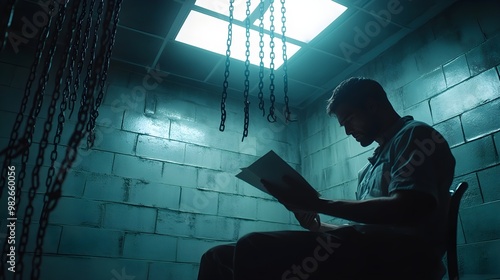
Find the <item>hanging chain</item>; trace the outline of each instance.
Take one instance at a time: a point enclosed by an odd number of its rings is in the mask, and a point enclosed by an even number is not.
[[[242,138],[242,142],[248,135],[249,119],[249,102],[248,98],[250,85],[249,80],[250,70],[249,72],[250,60],[249,61],[250,53],[250,10],[251,0],[246,0],[246,8],[245,31],[246,39],[245,44],[246,48],[245,55],[246,58],[245,63],[245,69],[244,73],[245,77],[244,86],[244,129]]]
[[[230,61],[232,38],[232,31],[234,7],[234,0],[230,0],[229,13],[228,36],[227,41],[227,45],[225,65],[225,69],[223,87],[221,103],[221,122],[219,128],[220,132],[225,130],[226,112],[226,103],[228,84],[228,78],[230,74],[229,67],[230,69]]]
[[[83,37],[83,42],[78,45],[80,49],[77,52],[77,58],[79,55],[79,59],[77,63],[77,71],[73,85],[73,89],[69,103],[70,113],[68,118],[72,118],[71,117],[74,111],[78,93],[80,85],[80,76],[83,70],[86,55],[87,55],[88,42],[90,35],[90,31],[91,19],[93,12],[93,8],[95,4],[95,0],[92,0],[90,5],[89,14],[87,17],[86,13],[86,6],[87,2],[84,0],[83,5],[83,11],[80,17],[80,22],[77,28],[81,30],[84,19],[87,18],[87,22]],[[77,42],[80,43],[80,41]]]
[[[86,127],[87,135],[87,148],[89,149],[93,146],[95,138],[95,124],[96,118],[92,117],[97,109],[95,105],[91,109],[91,115],[88,122]],[[97,43],[98,31],[101,23],[101,19],[103,10],[104,2],[105,1],[101,0],[99,5],[97,21],[95,26],[94,35],[94,44],[93,49],[94,51]],[[103,32],[104,36],[102,36],[101,41],[101,45],[107,45],[109,38],[109,32],[106,28]],[[100,104],[102,101],[102,95],[99,101],[95,100]],[[99,95],[102,93],[99,91]]]
[[[261,0],[259,6],[259,45],[260,49],[259,54],[260,61],[259,66],[259,86],[258,84],[259,90],[258,96],[259,100],[259,109],[262,110],[262,116],[265,116],[265,108],[263,90],[264,84],[263,79],[264,81],[264,61],[263,63],[264,55],[264,43],[263,39],[264,35],[264,22],[263,24],[264,16],[264,0]]]
[[[77,78],[73,81],[73,78],[79,76],[82,70],[83,66],[83,62],[76,62],[81,44],[81,38],[82,28],[83,22],[86,16],[87,5],[87,1],[83,0],[82,10],[78,19],[78,23],[76,27],[74,38],[75,38],[75,42],[73,47],[69,74],[67,77],[66,84],[67,88],[64,89],[65,93],[64,95],[67,96],[66,100],[69,100],[68,106],[70,110],[69,118],[72,115],[74,108],[75,103],[77,99],[77,92],[79,84],[79,79]],[[75,61],[77,67],[77,71],[75,75],[74,71]],[[73,83],[73,90],[69,89],[72,85],[72,81]]]
[[[270,96],[271,104],[267,118],[268,122],[276,122],[277,119],[274,111],[275,97],[274,92],[275,88],[274,81],[275,77],[274,70],[275,66],[274,61],[275,57],[274,46],[275,48],[274,38],[275,34],[274,17],[274,0],[270,0],[270,42],[270,84],[269,88],[270,92]]]
[[[286,15],[285,0],[281,0],[282,8],[281,6],[282,18],[281,17],[282,25],[282,39],[283,47],[282,45],[283,61],[283,66],[284,76],[283,74],[284,82],[284,91],[285,107],[285,111],[285,113],[284,111],[286,123],[287,122],[291,121],[290,116],[291,115],[289,107],[288,86],[288,79],[287,58],[287,54],[286,35],[285,37],[286,29]]]
[[[44,26],[40,34],[34,59],[26,85],[19,112],[18,113],[11,133],[8,147],[14,147],[19,136],[19,131],[24,118],[24,116],[31,93],[31,88],[36,76],[36,72],[42,56],[46,40],[48,36],[48,27],[52,18],[49,14],[49,20],[46,26]],[[26,174],[26,170],[22,168],[18,177],[18,182],[15,199],[19,206],[22,183]],[[7,269],[3,269],[7,260],[3,258],[9,253],[8,239],[5,239],[2,250],[3,251],[2,260],[0,264],[1,275],[4,276]],[[6,151],[6,156],[3,165],[3,170],[5,170],[11,163],[14,157],[14,149],[8,148]],[[32,142],[27,139],[21,139],[27,143],[23,155],[24,167],[26,164],[28,158],[24,155],[27,149],[28,150]],[[6,180],[5,176],[6,172],[2,172],[1,176],[0,185],[1,190],[0,197],[3,193],[3,187],[6,186],[5,181]],[[17,208],[15,208],[13,212],[8,215],[15,216],[17,212]]]
[[[21,165],[18,177],[17,187],[15,199],[19,205],[21,198],[21,191],[24,185],[24,181],[26,176],[26,168],[29,157],[29,146],[31,145],[37,117],[41,109],[43,102],[43,97],[45,90],[45,86],[48,79],[48,72],[50,68],[52,54],[54,53],[49,51],[49,55],[45,59],[41,75],[39,79],[39,84],[34,96],[28,117],[23,137],[28,143],[28,148],[23,151],[21,158]],[[36,59],[39,60],[36,64],[40,63],[43,52],[45,48],[45,44],[48,40],[50,32],[50,28],[52,21],[52,15],[54,8],[54,0],[49,5],[49,20],[47,21],[47,25],[44,26],[40,35],[37,52],[41,53],[36,55]],[[21,235],[21,244],[19,248],[19,253],[16,274],[14,275],[15,279],[22,279],[23,263],[25,244],[22,244],[23,238]],[[32,203],[28,203],[25,212],[25,216],[31,217],[33,210]],[[36,192],[35,186],[31,185],[29,193],[32,198]],[[31,89],[32,81],[29,77],[29,87],[27,84],[27,90]],[[32,69],[32,74],[36,75],[36,69]],[[14,209],[13,214],[16,215],[18,209]],[[7,248],[6,244],[4,244],[4,251]],[[27,235],[23,240],[27,241]],[[26,228],[23,229],[23,235],[25,232]]]
[[[82,95],[85,95],[84,101],[78,112],[78,119],[73,133],[69,141],[65,156],[59,170],[54,183],[47,191],[44,197],[44,204],[41,215],[39,228],[37,236],[37,244],[33,261],[33,269],[31,275],[31,279],[39,279],[41,267],[43,248],[43,241],[45,237],[50,212],[56,207],[62,192],[62,185],[72,165],[76,158],[78,147],[85,134],[85,128],[91,107],[94,101],[93,93],[96,85],[96,81],[99,76],[106,51],[106,47],[102,43],[96,62],[94,69],[87,68],[87,76],[84,83]],[[115,1],[109,1],[103,26],[103,30],[108,29],[113,13],[113,9],[117,13],[119,12],[121,1],[115,6]],[[91,57],[91,63],[95,55],[95,45],[92,49],[94,52]]]
[[[95,132],[96,120],[99,114],[98,110],[103,100],[104,94],[105,83],[107,79],[107,73],[111,59],[112,50],[115,42],[115,40],[119,18],[119,12],[121,8],[121,1],[119,1],[116,12],[115,13],[113,25],[113,29],[110,34],[109,29],[106,29],[105,31],[103,44],[108,43],[108,48],[106,53],[106,57],[103,66],[102,73],[99,86],[99,92],[95,103],[91,113],[90,120],[87,126],[87,130],[89,133],[87,140],[87,147],[92,148],[94,144],[95,138]],[[88,130],[90,125],[90,131]]]

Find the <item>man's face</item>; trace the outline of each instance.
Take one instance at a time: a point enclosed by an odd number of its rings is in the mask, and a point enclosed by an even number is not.
[[[336,115],[340,125],[345,128],[346,135],[351,135],[364,147],[368,146],[374,141],[378,134],[379,130],[379,126],[377,123],[377,118],[371,113],[367,110],[363,110],[358,108],[355,108],[347,104],[341,104],[337,109],[335,115]]]

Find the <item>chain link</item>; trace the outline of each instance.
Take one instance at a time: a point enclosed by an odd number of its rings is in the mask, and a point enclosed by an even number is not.
[[[225,130],[226,112],[226,104],[228,85],[228,78],[230,74],[229,67],[230,69],[230,57],[231,53],[232,35],[232,28],[234,16],[233,17],[234,9],[234,0],[230,0],[229,13],[228,36],[227,41],[227,45],[225,65],[224,79],[223,84],[223,88],[221,102],[221,122],[219,128],[220,132]]]
[[[286,122],[290,122],[291,120],[290,115],[291,115],[289,107],[288,86],[288,77],[287,58],[288,60],[287,54],[286,35],[285,37],[286,29],[286,13],[285,0],[281,0],[281,4],[282,4],[281,8],[282,18],[281,17],[282,25],[282,40],[283,46],[282,44],[283,64],[283,68],[284,76],[283,74],[284,82],[284,93],[285,107],[285,111],[284,113]]]
[[[45,87],[48,80],[48,73],[50,69],[51,61],[54,51],[52,49],[55,44],[53,39],[48,55],[45,58],[37,90],[36,90],[28,116],[27,123],[24,131],[23,138],[31,145],[37,117],[41,109],[43,102]],[[54,5],[55,1],[51,1],[49,5],[49,18],[46,25],[42,29],[42,33],[40,34],[39,43],[37,47],[37,52],[41,52],[35,56],[38,61],[37,65],[41,62],[42,54],[45,49],[45,44],[50,37],[52,20],[52,14],[54,10]],[[29,222],[27,226],[25,221],[23,221],[23,231],[19,248],[17,267],[14,279],[22,279],[24,254],[28,238],[29,226]],[[30,152],[29,147],[22,152],[20,172],[19,171],[16,193],[16,201],[19,205],[21,198],[21,191],[24,185],[26,174],[26,168]],[[36,185],[37,173],[32,179],[32,183],[28,193],[29,195],[29,200],[26,208],[25,209],[24,217],[30,220],[34,209],[32,204],[38,185]],[[14,209],[14,214],[16,214],[18,209]],[[33,73],[36,77],[36,68]],[[31,84],[29,86],[31,89]]]
[[[68,118],[72,118],[71,117],[74,111],[78,93],[80,85],[80,76],[83,70],[85,59],[87,54],[88,42],[90,35],[90,30],[91,20],[93,12],[93,8],[95,4],[95,0],[92,0],[90,5],[89,12],[89,16],[86,15],[87,2],[88,1],[84,0],[83,4],[82,13],[80,16],[80,20],[79,25],[76,29],[80,29],[80,38],[81,35],[81,30],[84,21],[86,17],[87,19],[86,27],[83,36],[83,40],[81,44],[79,39],[78,42],[79,44],[77,45],[79,48],[76,54],[79,59],[77,63],[77,71],[73,85],[73,89],[69,103],[70,113]]]
[[[264,22],[263,24],[264,16],[264,4],[265,6],[264,0],[261,0],[259,6],[259,47],[260,47],[259,54],[260,61],[259,66],[259,86],[258,84],[259,90],[258,96],[259,100],[259,109],[262,110],[262,116],[265,116],[265,109],[263,89],[264,85],[264,61],[263,63],[264,55],[264,43],[263,39],[264,35]]]
[[[271,58],[270,65],[270,85],[269,87],[271,104],[267,118],[268,122],[276,122],[277,118],[276,119],[274,104],[275,106],[275,97],[274,92],[275,88],[274,81],[275,77],[274,70],[275,66],[274,62],[275,56],[274,48],[275,46],[274,39],[275,35],[274,16],[274,0],[270,0],[270,8],[269,6],[270,14],[270,60]]]
[[[97,111],[95,104],[91,109],[90,117],[86,127],[87,135],[87,147],[88,149],[92,148],[94,143],[95,137],[95,124],[96,118],[93,117],[93,115],[97,114],[93,111]],[[93,49],[95,50],[98,38],[98,30],[100,26],[101,22],[102,13],[103,13],[104,0],[100,0],[100,3],[98,9],[98,14],[94,32],[94,45]],[[107,45],[109,38],[109,32],[107,29],[103,29],[103,35],[101,41],[102,46]],[[96,102],[102,102],[102,95],[99,101],[96,100]],[[100,63],[104,65],[101,61]],[[102,69],[100,71],[102,74]],[[101,91],[98,92],[101,94]]]
[[[25,88],[19,111],[13,126],[10,137],[8,147],[14,147],[19,137],[19,131],[23,121],[27,106],[27,104],[31,94],[31,88],[36,76],[36,71],[41,60],[46,39],[48,35],[48,29],[46,25],[42,29],[35,54],[34,60],[31,66],[30,73]],[[2,258],[0,265],[1,274],[4,278],[7,269],[4,267],[7,261],[6,257],[9,251],[8,239],[5,239],[2,250],[3,251]],[[8,148],[6,150],[6,154],[2,170],[6,170],[7,166],[9,166],[14,158],[14,149]],[[19,181],[20,178],[22,185],[26,172],[23,168],[20,173],[18,179],[18,185],[16,189],[16,196],[15,198],[18,203],[20,202],[21,188]],[[7,185],[5,176],[6,172],[2,172],[0,176],[0,187],[2,190],[0,193],[0,198],[3,193],[3,188]],[[23,155],[27,149],[28,150],[32,143],[26,139],[22,140],[26,142],[26,146]],[[27,159],[24,155],[22,160],[26,160],[23,164],[26,164]],[[17,213],[17,208],[14,209],[14,214]],[[50,16],[47,25],[50,23],[51,18]]]
[[[246,48],[245,55],[246,58],[245,63],[245,68],[244,73],[245,77],[244,86],[244,129],[242,138],[242,142],[248,135],[249,119],[249,105],[250,103],[248,99],[250,85],[249,78],[250,73],[249,69],[250,63],[249,56],[250,58],[250,10],[251,0],[246,0],[246,8],[245,31],[246,39],[245,44]]]

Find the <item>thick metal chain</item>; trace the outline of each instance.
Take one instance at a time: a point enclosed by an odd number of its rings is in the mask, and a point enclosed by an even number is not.
[[[72,54],[69,74],[66,79],[66,86],[69,87],[64,89],[64,95],[68,97],[64,99],[68,101],[68,106],[70,110],[70,116],[72,115],[74,108],[75,103],[77,99],[77,93],[79,80],[73,77],[79,76],[82,70],[83,66],[83,62],[77,61],[77,71],[75,75],[74,70],[74,66],[79,54],[79,49],[81,45],[81,38],[82,28],[83,22],[86,16],[87,5],[87,1],[83,0],[83,4],[76,28],[74,38],[75,36],[75,42],[73,47],[72,45]],[[72,85],[73,90],[69,89]]]
[[[69,105],[70,111],[69,117],[70,119],[75,108],[74,105],[76,101],[78,92],[80,85],[80,76],[82,72],[87,53],[86,51],[88,47],[88,43],[90,35],[90,30],[95,0],[92,0],[90,4],[89,13],[87,17],[86,27],[84,33],[83,38],[83,42],[78,46],[82,46],[81,47],[78,54],[79,56],[79,60],[77,64],[77,72],[75,76],[75,80],[73,84],[73,90],[71,96]],[[81,17],[85,17],[87,15],[84,13],[82,13]],[[86,1],[84,1],[84,7],[86,10]],[[82,101],[80,105],[82,105],[83,99]]]
[[[52,129],[52,123],[56,110],[56,105],[59,100],[61,83],[66,65],[67,59],[69,52],[66,48],[56,74],[54,91],[52,97],[48,110],[47,118],[44,125],[44,131],[40,143],[37,159],[32,174],[32,185],[29,194],[29,203],[27,209],[33,209],[33,202],[36,192],[40,186],[40,169],[43,165],[45,157],[45,151],[48,145],[48,139]],[[57,19],[56,28],[54,32],[53,40],[49,50],[49,58],[46,59],[51,63],[58,39],[59,35],[62,31],[65,18],[67,1],[60,7]],[[25,251],[28,243],[29,229],[31,222],[31,215],[27,215],[32,212],[31,210],[26,212],[23,221],[23,230],[19,250],[20,256]],[[23,279],[23,278],[20,272],[19,279]],[[70,40],[67,40],[66,44],[70,44]],[[39,279],[31,277],[30,279]]]
[[[42,107],[46,84],[48,80],[48,73],[50,69],[51,61],[54,52],[51,47],[55,45],[54,40],[49,50],[49,54],[45,58],[41,73],[37,90],[36,90],[28,116],[27,123],[24,131],[23,138],[31,145],[37,117]],[[21,191],[24,185],[26,174],[26,168],[30,152],[29,148],[23,151],[21,159],[21,165],[17,183],[16,198],[17,205],[20,205],[21,195]],[[45,44],[50,37],[52,20],[52,14],[54,10],[55,1],[51,1],[49,5],[49,12],[47,25],[43,27],[38,46],[42,52],[45,50]],[[22,279],[24,253],[25,249],[25,244],[20,244],[19,249],[17,268],[13,279]],[[29,218],[30,218],[33,213],[32,203],[28,202],[24,215]],[[30,200],[31,202],[36,192],[36,186],[32,184],[29,191]],[[27,241],[27,237],[21,238],[21,243]],[[25,225],[23,229],[23,235],[28,230]],[[18,209],[14,209],[14,214],[16,214]],[[32,182],[37,178],[32,178]]]
[[[289,107],[288,86],[288,75],[287,60],[287,56],[286,35],[285,37],[286,29],[286,13],[285,0],[281,0],[281,4],[282,4],[281,8],[282,16],[281,20],[282,22],[282,39],[283,47],[282,45],[283,61],[283,68],[284,76],[283,74],[284,82],[284,93],[285,105],[285,109],[284,116],[285,114],[285,119],[287,122],[291,121],[290,115],[291,115]]]
[[[23,121],[28,101],[30,97],[32,84],[36,77],[36,72],[42,56],[45,44],[49,31],[47,26],[50,26],[51,16],[46,26],[42,28],[38,42],[33,64],[31,65],[30,74],[27,81],[19,112],[18,113],[10,136],[9,147],[14,147],[19,136],[19,131]],[[4,276],[7,269],[3,269],[6,263],[6,257],[9,251],[8,239],[5,239],[3,246],[2,260],[0,264],[1,275]],[[24,178],[26,174],[25,168],[20,171],[18,179],[18,186],[16,189],[16,198],[17,205],[19,205],[22,185],[19,184],[19,180]],[[7,166],[11,165],[14,149],[6,149],[6,155],[2,170],[6,170]],[[3,193],[3,188],[7,185],[5,179],[6,171],[1,173],[0,187],[2,190],[0,193],[0,198]],[[23,153],[30,148],[31,142],[26,139],[23,140],[27,142],[26,150]],[[27,157],[23,156],[24,163],[25,165],[27,161]],[[17,207],[13,214],[17,213]]]
[[[115,12],[112,32],[110,34],[109,29],[105,29],[104,39],[105,37],[103,44],[108,43],[108,48],[106,54],[106,58],[103,65],[102,73],[99,86],[99,92],[95,103],[90,116],[91,119],[88,124],[87,129],[89,133],[87,140],[87,147],[92,148],[94,144],[95,136],[95,130],[96,120],[99,115],[98,110],[103,100],[106,80],[107,80],[107,72],[110,64],[112,51],[114,46],[118,23],[119,21],[119,12],[121,8],[121,0],[119,0],[116,11]],[[90,126],[90,132],[89,129],[89,124]]]
[[[260,61],[259,66],[259,86],[258,84],[259,90],[258,96],[259,100],[259,109],[262,110],[262,116],[265,116],[265,109],[263,89],[264,85],[264,61],[263,63],[264,55],[264,43],[263,39],[264,35],[264,22],[263,24],[264,16],[264,4],[265,6],[264,0],[261,0],[259,6],[259,47],[260,47],[259,54]]]
[[[230,57],[231,53],[232,35],[232,28],[234,16],[233,17],[234,9],[234,0],[230,0],[229,13],[228,33],[227,44],[225,67],[223,86],[222,96],[221,101],[221,122],[219,128],[220,132],[225,130],[226,112],[226,104],[228,84],[228,78],[230,74],[229,67],[230,69]]]
[[[271,104],[267,118],[268,122],[276,122],[277,118],[276,118],[274,105],[275,103],[275,97],[274,93],[275,87],[274,82],[275,76],[274,72],[275,64],[274,65],[275,54],[274,49],[275,45],[274,41],[275,33],[274,35],[275,30],[274,21],[274,0],[270,0],[270,42],[270,84],[269,88],[270,92],[270,96]]]
[[[249,56],[250,58],[250,10],[251,0],[246,0],[246,8],[245,31],[246,39],[245,44],[246,48],[245,55],[246,58],[245,63],[245,69],[244,73],[245,77],[244,86],[244,128],[243,132],[242,141],[248,136],[249,118],[249,102],[248,98],[250,86],[249,77],[250,73],[249,69],[250,63]]]
[[[88,134],[87,135],[87,148],[91,148],[93,145],[95,137],[94,131],[95,125],[95,120],[92,116],[94,110],[94,106],[92,106],[91,111],[91,115],[87,124],[86,129]],[[96,43],[97,45],[98,35],[98,31],[101,24],[101,19],[103,11],[104,4],[104,0],[100,0],[100,4],[99,5],[97,15],[98,13],[97,19],[94,30],[94,35],[93,42],[94,42],[92,51],[95,51]],[[103,45],[107,44],[107,40],[109,39],[109,36],[106,36],[108,32],[106,28],[103,31],[104,36],[101,36],[101,44]],[[93,67],[91,66],[89,62],[89,67]],[[82,97],[82,101],[84,101],[83,99]]]

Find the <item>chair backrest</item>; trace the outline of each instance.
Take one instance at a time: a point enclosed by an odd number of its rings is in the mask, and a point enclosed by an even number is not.
[[[448,275],[450,280],[458,280],[458,268],[457,251],[456,247],[458,215],[459,207],[461,199],[468,187],[468,182],[461,182],[454,191],[450,191],[451,195],[450,206],[449,204],[448,236],[447,253]]]

